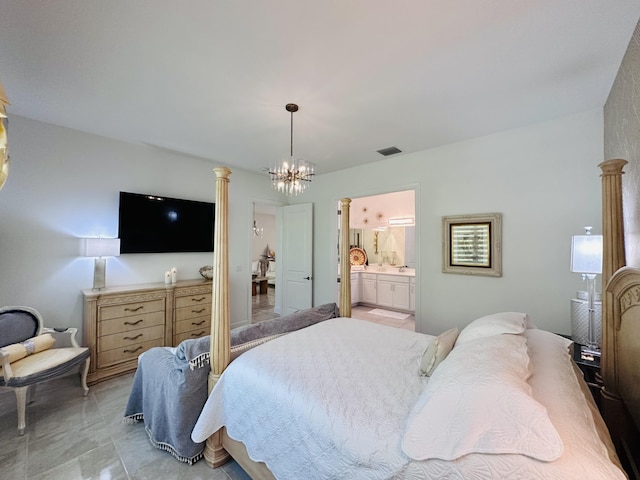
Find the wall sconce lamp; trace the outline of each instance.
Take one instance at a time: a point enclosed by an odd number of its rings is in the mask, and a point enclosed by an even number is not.
[[[85,257],[95,257],[94,270],[94,277],[93,290],[99,290],[105,287],[106,261],[106,257],[120,255],[120,238],[83,238],[81,245],[81,255]]]
[[[596,338],[595,283],[596,274],[602,274],[602,265],[603,249],[602,245],[603,239],[602,235],[591,235],[592,226],[585,227],[586,235],[580,235],[572,236],[571,259],[571,271],[575,273],[581,273],[587,281],[588,323],[588,334],[587,345],[582,347],[581,355],[585,356],[600,356],[600,339]]]

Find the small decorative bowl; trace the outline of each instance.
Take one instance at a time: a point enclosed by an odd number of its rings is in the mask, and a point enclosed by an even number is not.
[[[212,280],[213,276],[213,267],[208,265],[201,267],[199,270],[200,275],[206,279],[208,280]]]

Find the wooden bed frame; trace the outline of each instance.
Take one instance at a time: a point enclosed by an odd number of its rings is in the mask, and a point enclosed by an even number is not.
[[[640,269],[626,267],[622,210],[622,177],[625,160],[608,160],[599,165],[602,171],[603,227],[603,273],[602,284],[606,286],[603,293],[602,344],[602,413],[623,465],[629,477],[639,479],[640,441]],[[209,393],[230,361],[230,330],[228,268],[228,188],[231,171],[226,166],[213,169],[216,175],[215,240],[211,334],[211,371],[209,377]],[[243,444],[230,438],[224,428],[207,439],[204,456],[207,464],[214,468],[220,466],[232,457],[255,480],[271,480],[275,478],[264,463],[251,461]],[[350,290],[350,263],[342,260],[340,271],[340,316],[351,317]],[[341,199],[341,232],[349,232],[349,198]],[[342,259],[349,259],[349,236],[341,235],[340,250]]]

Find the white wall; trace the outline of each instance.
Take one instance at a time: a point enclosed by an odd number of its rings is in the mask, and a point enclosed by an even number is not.
[[[149,193],[196,200],[215,201],[215,175],[212,170],[217,164],[148,147],[125,143],[10,115],[9,138],[11,169],[7,183],[0,193],[0,305],[29,305],[40,311],[48,325],[82,327],[82,289],[91,288],[93,279],[93,259],[79,257],[79,238],[93,236],[116,237],[118,232],[118,191]],[[232,325],[244,324],[249,318],[251,232],[251,201],[283,204],[283,197],[273,190],[265,175],[232,168],[229,191],[229,228],[233,246],[230,253],[231,312]],[[212,254],[201,253],[124,255],[107,259],[107,285],[124,285],[163,281],[163,273],[174,265],[180,279],[200,278],[198,268],[212,264]]]
[[[355,197],[416,188],[417,330],[437,334],[452,326],[463,326],[476,317],[493,312],[511,310],[528,312],[538,326],[568,335],[571,331],[569,303],[576,290],[584,288],[579,276],[569,271],[570,239],[572,234],[582,234],[584,225],[594,225],[594,233],[601,233],[600,179],[598,165],[603,159],[603,117],[601,109],[438,148],[387,159],[362,167],[319,176],[303,196],[293,198],[297,202],[314,202],[314,304],[335,300],[336,261],[337,254],[336,201],[343,197]],[[482,213],[499,212],[503,214],[503,276],[499,278],[467,276],[441,273],[441,217],[447,215]]]
[[[601,222],[599,164],[603,159],[602,111],[598,110],[421,152],[390,158],[359,168],[318,176],[310,188],[293,202],[314,202],[314,304],[335,301],[337,242],[336,204],[344,196],[357,197],[410,189],[416,189],[417,289],[417,329],[436,334],[453,325],[462,326],[477,316],[496,311],[515,310],[528,312],[539,326],[561,333],[570,333],[569,301],[583,285],[577,275],[569,272],[570,237],[591,223],[598,234]],[[214,176],[211,163],[142,146],[127,144],[14,116],[10,118],[11,174],[0,195],[0,305],[23,304],[38,308],[51,326],[80,326],[82,314],[81,289],[92,287],[92,260],[78,257],[79,237],[95,235],[116,236],[119,190],[154,193],[198,200],[214,200]],[[503,278],[471,277],[441,273],[441,216],[485,212],[503,213]],[[230,267],[232,324],[238,325],[248,320],[249,263],[251,259],[251,202],[286,203],[263,175],[235,169],[230,183]],[[161,281],[164,270],[176,265],[180,278],[198,278],[198,267],[212,262],[208,254],[164,254],[160,255],[125,255],[107,260],[107,284],[116,285]]]

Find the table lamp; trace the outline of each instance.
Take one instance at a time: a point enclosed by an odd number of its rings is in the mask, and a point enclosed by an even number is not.
[[[120,256],[120,238],[84,238],[82,240],[81,255],[87,257],[95,257],[94,270],[94,277],[93,290],[99,290],[105,287],[106,261],[105,257],[112,256]]]
[[[588,338],[587,345],[582,347],[581,354],[589,356],[600,356],[599,340],[595,336],[596,329],[595,300],[595,283],[596,275],[602,273],[602,259],[603,255],[602,242],[602,235],[591,235],[592,226],[585,227],[586,234],[572,236],[571,260],[571,271],[575,273],[581,273],[587,282],[588,322]]]

